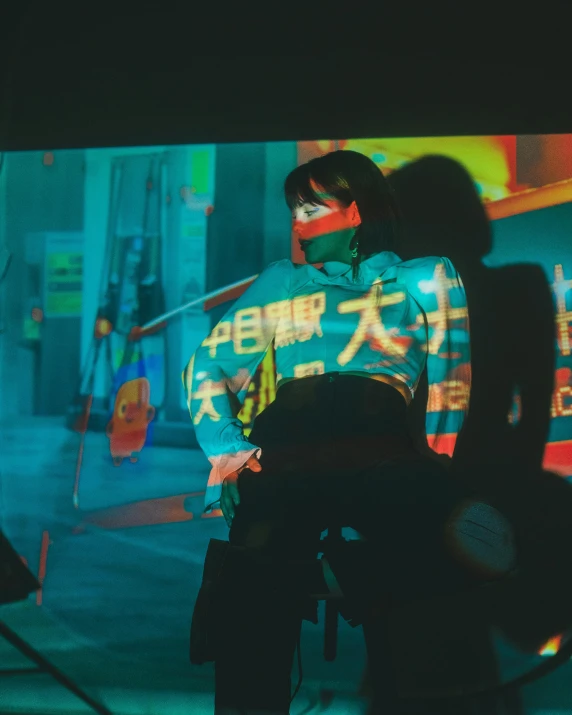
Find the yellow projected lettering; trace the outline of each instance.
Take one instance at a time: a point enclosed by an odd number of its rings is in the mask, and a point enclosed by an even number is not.
[[[426,314],[427,323],[433,327],[433,333],[429,341],[428,352],[433,355],[437,355],[443,343],[448,327],[449,321],[468,318],[468,310],[466,306],[458,308],[451,308],[448,293],[450,288],[459,286],[457,279],[446,279],[445,265],[441,263],[436,266],[432,281],[419,281],[419,289],[424,293],[435,292],[438,306],[437,310]],[[422,314],[417,317],[417,323],[421,325],[425,322]]]
[[[238,416],[243,425],[250,425],[253,421],[255,416],[254,411],[255,405],[258,395],[258,388],[254,381],[249,386],[246,397]],[[243,430],[247,437],[246,430]]]
[[[243,423],[243,432],[247,438],[250,434],[255,418],[270,404],[274,401],[276,392],[275,365],[274,350],[268,350],[249,387],[246,399],[238,415],[238,419]]]
[[[217,348],[220,344],[228,342],[231,340],[231,322],[220,322],[211,332],[209,336],[203,341],[202,345],[209,348],[209,357],[216,357]]]
[[[222,387],[215,387],[215,383],[211,380],[206,379],[201,383],[198,390],[191,395],[191,399],[201,401],[199,409],[194,417],[191,413],[193,425],[198,425],[206,414],[212,421],[216,421],[220,420],[220,415],[216,410],[213,403],[212,398],[217,396],[226,395],[226,390]]]
[[[276,394],[276,381],[275,376],[276,372],[275,363],[275,356],[273,350],[268,350],[261,364],[259,373],[260,377],[258,396],[258,414],[274,401]]]
[[[464,410],[468,407],[469,395],[469,385],[466,381],[458,380],[452,380],[443,382],[443,401],[445,409],[455,411]]]
[[[237,311],[232,322],[228,321],[221,321],[201,344],[209,349],[209,357],[216,357],[218,346],[232,341],[235,354],[240,355],[264,352],[268,346],[268,340],[264,328],[265,324],[275,326],[274,342],[276,347],[285,347],[294,343],[309,341],[313,336],[324,337],[320,320],[326,309],[326,297],[324,291],[310,295],[297,297],[292,300],[286,300],[270,303],[263,307],[255,306]]]
[[[572,387],[568,386],[561,386],[556,389],[553,395],[551,410],[551,417],[568,417],[572,416]]]
[[[571,339],[570,332],[572,320],[572,311],[566,310],[566,294],[572,287],[572,280],[564,280],[563,265],[557,264],[554,269],[555,279],[553,286],[554,291],[556,295],[556,303],[557,309],[556,316],[557,342],[562,355],[567,356],[571,354]]]
[[[237,355],[261,352],[267,347],[264,336],[263,328],[262,311],[260,307],[255,307],[241,310],[236,312],[233,327],[233,336],[234,350]]]
[[[441,383],[430,384],[429,388],[427,412],[457,411],[464,410],[468,407],[470,387],[468,381],[460,380],[449,380]]]
[[[402,302],[405,296],[404,292],[398,292],[387,295],[382,295],[381,285],[376,284],[363,297],[342,302],[338,306],[338,312],[344,314],[359,312],[360,316],[358,325],[349,343],[338,356],[337,361],[339,365],[344,366],[354,358],[363,343],[368,342],[375,342],[378,349],[388,356],[402,356],[406,354],[407,348],[394,342],[391,335],[382,324],[380,309],[385,306],[392,305]]]
[[[270,320],[278,321],[275,336],[275,344],[277,348],[284,347],[295,343],[308,341],[315,335],[323,337],[320,319],[325,312],[326,306],[326,297],[324,292],[319,292],[314,294],[305,296],[299,296],[291,300],[285,300],[269,304],[264,309],[265,316]]]
[[[312,362],[299,364],[294,366],[294,377],[298,378],[303,377],[314,375],[320,375],[325,373],[325,365],[323,361],[316,361]]]
[[[291,300],[283,300],[266,305],[264,311],[266,317],[277,324],[274,341],[276,347],[285,347],[295,343],[296,339],[292,316]]]
[[[324,291],[312,295],[296,297],[292,302],[292,312],[293,322],[296,327],[296,338],[300,343],[309,340],[315,335],[319,337],[323,337],[320,321],[320,317],[324,314],[326,306],[326,299]]]

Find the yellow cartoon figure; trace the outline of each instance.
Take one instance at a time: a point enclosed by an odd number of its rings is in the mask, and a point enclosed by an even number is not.
[[[145,443],[148,424],[154,419],[155,409],[150,403],[150,384],[146,378],[137,378],[123,384],[118,391],[116,397],[113,416],[106,427],[106,433],[110,441],[110,451],[115,466],[119,466],[125,458],[129,458],[132,463],[136,462],[139,454]]]

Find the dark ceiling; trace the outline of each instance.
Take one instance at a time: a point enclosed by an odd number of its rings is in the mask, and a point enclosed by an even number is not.
[[[502,55],[487,37],[480,38],[480,53],[440,44],[439,50],[410,42],[408,51],[385,44],[382,51],[316,51],[306,54],[308,47],[284,46],[285,54],[248,54],[243,48],[256,46],[251,40],[257,33],[244,34],[243,42],[230,46],[198,23],[181,31],[181,21],[166,13],[133,17],[78,16],[59,23],[50,15],[50,6],[24,12],[17,7],[4,17],[3,26],[13,28],[2,48],[1,72],[3,100],[0,128],[0,150],[72,147],[327,138],[572,132],[571,94],[566,91],[568,63],[556,54],[539,60],[537,52],[523,52],[521,45],[502,43]],[[210,40],[209,45],[222,47],[219,55],[195,52],[197,36]]]

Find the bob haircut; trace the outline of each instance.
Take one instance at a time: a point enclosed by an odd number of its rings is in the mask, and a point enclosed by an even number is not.
[[[294,169],[286,178],[284,188],[286,202],[291,210],[305,203],[316,205],[325,205],[326,198],[338,200],[345,208],[355,201],[361,217],[361,222],[349,246],[353,249],[357,243],[358,255],[353,264],[355,278],[359,263],[364,258],[383,251],[395,251],[399,243],[398,237],[399,213],[392,189],[376,164],[366,156],[358,152],[347,150],[338,150],[314,159]],[[318,195],[314,187],[325,192],[326,197]]]
[[[430,255],[447,256],[458,269],[469,262],[479,261],[492,250],[492,232],[487,214],[472,177],[462,164],[448,157],[439,155],[427,155],[394,171],[387,179],[392,188],[403,217],[397,252],[403,260]]]

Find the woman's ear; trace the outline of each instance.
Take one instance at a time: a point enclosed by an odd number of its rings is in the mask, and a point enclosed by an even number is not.
[[[351,225],[355,228],[361,224],[361,217],[356,203],[354,199],[347,209],[347,215]]]

